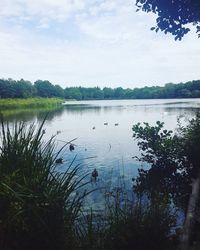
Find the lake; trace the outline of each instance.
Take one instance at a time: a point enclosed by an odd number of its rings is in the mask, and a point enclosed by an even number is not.
[[[78,138],[73,142],[75,145],[75,149],[72,153],[67,148],[62,153],[65,163],[59,166],[59,171],[64,171],[75,156],[76,158],[74,165],[81,163],[81,170],[91,173],[95,167],[100,175],[96,186],[113,188],[118,186],[125,185],[128,190],[131,190],[132,184],[132,177],[137,176],[137,169],[143,165],[132,158],[139,154],[137,143],[132,137],[132,125],[141,122],[147,122],[154,126],[157,120],[165,122],[165,128],[173,130],[176,128],[178,116],[185,123],[185,119],[193,117],[196,111],[200,109],[200,99],[170,99],[158,100],[114,100],[92,101],[68,101],[60,108],[49,111],[44,109],[34,110],[21,110],[9,111],[5,113],[5,119],[10,122],[23,120],[23,121],[40,123],[48,112],[48,116],[45,125],[45,140],[52,135],[58,134],[56,138],[57,147],[60,148],[66,142]],[[101,207],[100,199],[98,193],[91,195],[87,202],[91,204],[94,203],[97,209]]]

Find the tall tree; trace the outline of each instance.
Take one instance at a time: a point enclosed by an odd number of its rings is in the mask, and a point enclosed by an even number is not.
[[[23,80],[22,78],[21,80],[17,81],[14,85],[15,93],[15,97],[18,98],[27,98],[32,97],[36,94],[36,90],[34,86],[31,83],[31,82]]]
[[[104,98],[107,99],[113,99],[114,97],[114,90],[111,88],[105,87],[103,88]]]
[[[64,92],[63,88],[61,86],[57,85],[55,85],[55,96],[59,97],[64,98],[65,93]]]
[[[52,97],[56,96],[56,91],[55,86],[48,81],[47,80],[43,81],[41,80],[37,80],[34,84],[35,87],[37,91],[37,95],[41,97]]]

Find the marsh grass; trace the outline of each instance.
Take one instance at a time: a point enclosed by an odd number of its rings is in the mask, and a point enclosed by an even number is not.
[[[106,242],[106,249],[112,249],[118,250],[123,249],[132,250],[130,249],[139,250],[147,250],[174,249],[175,244],[174,240],[174,236],[171,232],[171,230],[176,224],[176,217],[170,210],[169,205],[167,201],[161,201],[158,199],[150,200],[143,202],[140,200],[135,200],[134,203],[126,202],[122,205],[119,203],[120,195],[118,189],[116,192],[116,201],[112,202],[108,211],[108,221],[109,226],[107,231]]]
[[[0,249],[5,250],[104,250],[171,250],[176,249],[177,243],[176,235],[171,231],[176,224],[176,217],[172,212],[168,200],[156,198],[145,202],[140,199],[133,201],[129,200],[124,185],[113,189],[109,187],[105,192],[105,210],[97,212],[92,210],[85,212],[82,205],[84,198],[87,194],[85,190],[86,180],[86,175],[80,173],[80,164],[76,165],[74,159],[68,166],[65,172],[59,172],[55,161],[68,144],[66,144],[57,152],[54,135],[45,143],[43,140],[43,126],[45,121],[43,121],[39,127],[33,124],[28,126],[24,123],[15,123],[12,127],[1,119],[0,142]]]
[[[125,194],[126,191],[120,187],[121,188],[116,188],[109,193],[106,194],[105,201],[105,207],[104,211],[98,213],[92,210],[82,216],[77,228],[77,235],[80,245],[79,249],[104,250],[173,250],[177,249],[178,242],[178,238],[175,232],[176,220],[176,215],[170,208],[168,200],[161,200],[156,197],[150,201],[150,200],[143,201],[137,198],[134,202],[127,199],[128,195]]]
[[[38,127],[33,124],[28,126],[24,123],[17,123],[11,127],[1,120],[0,163],[0,249],[5,250],[25,250],[40,249],[44,250],[48,249],[74,249],[76,243],[74,229],[75,221],[79,213],[85,193],[78,195],[77,191],[85,185],[83,175],[79,174],[79,165],[75,166],[73,161],[64,173],[59,173],[56,169],[55,160],[64,148],[64,146],[55,155],[55,142],[53,137],[46,143],[43,142],[43,134],[42,130],[44,122]]]
[[[11,99],[7,98],[9,99],[0,99],[0,109],[2,110],[7,109],[11,109],[15,108],[19,109],[43,107],[51,107],[60,106],[63,102],[63,100],[59,98],[35,98],[19,99],[15,98]]]

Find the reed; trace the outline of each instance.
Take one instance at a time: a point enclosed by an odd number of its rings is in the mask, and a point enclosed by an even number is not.
[[[11,99],[0,99],[0,109],[9,109],[18,108],[22,109],[23,108],[29,108],[44,107],[48,107],[59,106],[62,104],[63,100],[58,98],[36,98],[18,99],[15,98]]]
[[[178,237],[175,231],[176,221],[176,214],[171,209],[168,200],[161,200],[155,197],[153,200],[143,201],[139,199],[134,202],[128,200],[124,194],[125,190],[120,188],[117,188],[107,195],[105,205],[106,205],[105,210],[99,213],[96,213],[92,210],[81,218],[77,228],[77,235],[80,245],[79,249],[104,250],[173,250],[177,250],[178,241]]]
[[[58,156],[63,148],[57,153],[55,153],[55,147],[54,136],[47,143],[43,142],[43,126],[44,122],[38,127],[33,124],[28,126],[24,123],[18,123],[12,126],[12,127],[2,121],[1,123],[0,144],[0,249],[5,250],[31,250],[35,249],[50,250],[74,249],[75,242],[74,225],[81,208],[84,193],[78,195],[77,192],[85,183],[83,183],[84,177],[79,173],[79,165],[74,166],[73,161],[64,173],[58,172],[55,164],[55,160]]]

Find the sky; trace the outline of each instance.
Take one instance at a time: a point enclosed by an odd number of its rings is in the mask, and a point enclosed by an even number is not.
[[[160,32],[156,33],[150,29],[155,23],[156,15],[140,12],[136,12],[135,0],[0,0],[0,78],[12,78],[17,80],[22,78],[33,82],[39,79],[48,80],[54,84],[58,84],[63,87],[72,86],[80,86],[118,87],[131,88],[147,86],[160,85],[171,82],[177,83],[200,79],[200,40],[194,32],[190,32],[181,42],[177,41],[170,35],[166,35]]]

